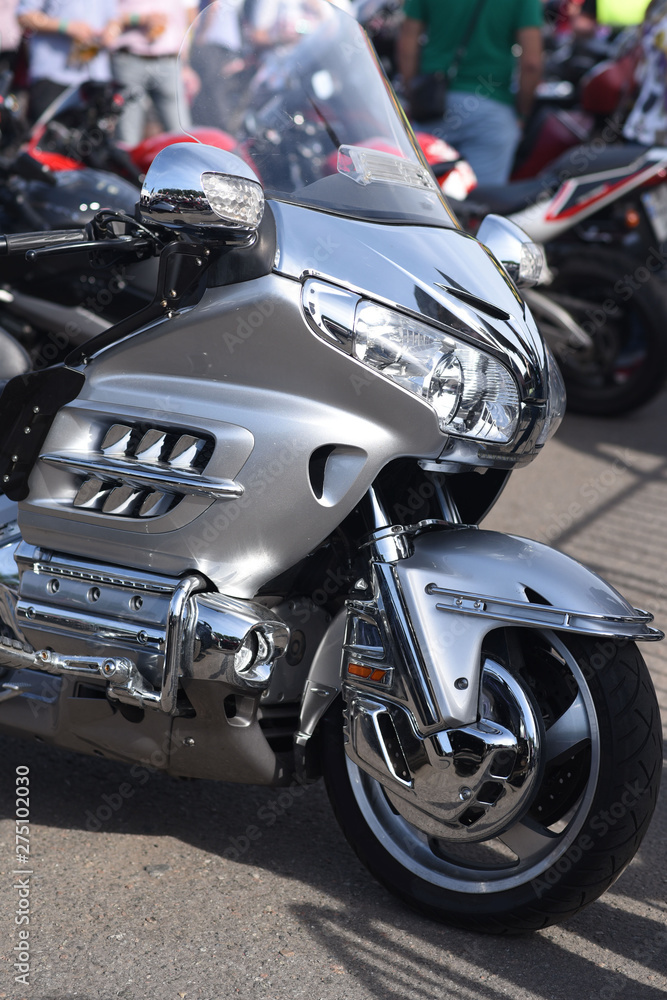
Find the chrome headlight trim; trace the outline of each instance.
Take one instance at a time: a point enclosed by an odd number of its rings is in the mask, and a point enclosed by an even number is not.
[[[565,414],[567,401],[565,385],[559,368],[551,349],[545,344],[547,364],[547,415],[542,429],[537,441],[539,447],[543,446],[557,431]]]

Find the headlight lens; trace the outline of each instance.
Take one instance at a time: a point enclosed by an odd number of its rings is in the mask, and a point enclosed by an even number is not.
[[[366,365],[429,402],[436,410],[441,431],[455,435],[502,443],[509,442],[516,431],[520,410],[518,387],[508,369],[493,357],[423,323],[368,301],[361,301],[357,308],[354,326],[354,356]]]

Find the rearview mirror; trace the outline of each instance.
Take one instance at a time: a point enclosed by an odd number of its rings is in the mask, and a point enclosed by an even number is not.
[[[200,231],[209,230],[211,235],[222,230],[238,236],[250,236],[256,233],[264,212],[265,200],[262,186],[251,167],[233,153],[214,147],[192,142],[182,142],[165,147],[156,156],[146,174],[142,188],[139,205],[142,220],[173,228],[194,228]]]
[[[491,214],[485,217],[476,235],[477,240],[485,245],[503,266],[518,288],[539,284],[545,267],[545,259],[542,247],[530,240],[529,236],[514,223],[503,217]]]

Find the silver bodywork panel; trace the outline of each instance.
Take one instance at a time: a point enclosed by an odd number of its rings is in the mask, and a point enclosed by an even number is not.
[[[87,369],[85,386],[77,399],[58,413],[42,451],[52,457],[32,470],[29,499],[20,506],[23,537],[32,544],[117,565],[176,575],[197,568],[229,596],[252,597],[265,582],[296,563],[331,533],[360,500],[383,466],[401,454],[435,459],[445,443],[431,407],[408,392],[398,389],[314,335],[303,316],[300,284],[275,274],[233,287],[210,290],[196,308],[160,322],[100,355]],[[72,506],[83,477],[70,467],[99,453],[100,440],[109,425],[129,422],[206,435],[216,442],[205,477],[233,481],[244,491],[240,498],[213,500],[205,496],[188,496],[164,515],[139,521]],[[309,464],[314,452],[329,447],[320,497],[315,495]],[[68,460],[53,463],[59,454]]]
[[[58,413],[30,479],[30,496],[21,506],[20,522],[24,539],[35,546],[172,576],[197,569],[230,596],[245,598],[309,553],[329,535],[362,498],[382,468],[401,455],[434,461],[456,443],[440,432],[432,407],[317,337],[303,315],[300,278],[317,267],[326,277],[421,315],[510,362],[525,400],[543,399],[544,348],[534,325],[502,268],[482,246],[457,230],[366,223],[274,202],[279,248],[276,273],[238,284],[208,290],[198,305],[154,323],[100,354],[88,365],[82,393]],[[174,473],[153,478],[174,502],[154,505],[151,517],[116,516],[151,479],[135,462],[123,476],[122,461],[100,461],[101,441],[115,423],[196,436],[215,442],[200,491],[195,484],[196,469],[180,491]],[[325,449],[323,483],[315,483],[310,460],[322,455]],[[79,489],[88,496],[88,475],[93,506],[74,505]],[[444,288],[472,296],[476,309]],[[111,502],[100,508],[106,487],[116,490]]]

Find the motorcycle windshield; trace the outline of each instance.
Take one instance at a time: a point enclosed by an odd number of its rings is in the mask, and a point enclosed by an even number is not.
[[[369,40],[356,20],[326,0],[260,0],[247,15],[248,5],[222,0],[207,5],[192,25],[181,50],[180,70],[191,99],[182,98],[181,121],[185,132],[197,138],[197,128],[214,128],[226,132],[238,145],[237,153],[254,169],[268,197],[359,219],[453,228],[457,225],[418,147],[392,89],[381,70]]]

